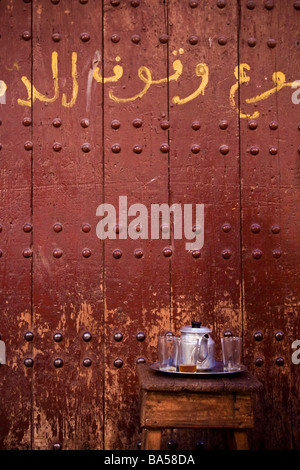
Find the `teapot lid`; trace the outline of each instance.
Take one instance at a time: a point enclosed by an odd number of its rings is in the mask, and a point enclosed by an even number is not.
[[[191,326],[186,326],[181,329],[180,332],[189,333],[200,333],[204,334],[207,333],[211,333],[211,331],[209,328],[201,326],[201,322],[193,321],[192,323],[191,321]]]

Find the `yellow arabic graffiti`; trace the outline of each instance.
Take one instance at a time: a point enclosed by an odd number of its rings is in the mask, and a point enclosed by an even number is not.
[[[208,83],[208,76],[209,70],[206,64],[199,63],[196,67],[196,68],[195,72],[197,76],[202,77],[202,80],[200,85],[197,90],[185,98],[180,99],[180,97],[178,96],[173,97],[172,101],[176,104],[184,104],[194,99],[200,95],[201,94],[205,95],[204,94],[204,90],[206,86]]]
[[[252,115],[243,113],[242,111],[237,108],[235,103],[235,99],[234,97],[236,92],[241,85],[250,81],[250,77],[246,75],[245,69],[250,71],[250,67],[248,64],[244,63],[234,68],[234,74],[237,81],[231,88],[230,91],[230,102],[233,109],[236,109],[239,114],[239,117],[242,118],[254,119],[258,117],[260,112],[256,111]]]
[[[105,77],[103,78],[99,73],[99,67],[97,66],[94,71],[93,76],[94,79],[99,83],[116,82],[123,76],[123,67],[119,65],[115,65],[113,69],[114,75],[111,77]],[[122,59],[120,57],[116,57],[116,61],[118,62]]]
[[[183,68],[182,62],[177,58],[172,65],[174,72],[171,76],[153,80],[150,68],[143,66],[138,69],[138,77],[145,85],[141,91],[133,96],[126,98],[120,98],[114,95],[111,89],[109,91],[109,98],[118,103],[123,103],[133,101],[144,96],[147,92],[151,85],[155,85],[172,81],[177,81],[182,74]],[[16,101],[23,106],[30,106],[37,99],[40,101],[51,103],[57,100],[59,96],[58,69],[58,54],[54,51],[52,54],[52,64],[51,62],[54,92],[53,97],[49,97],[37,91],[28,78],[24,75],[21,79],[27,90],[27,100],[19,99]],[[195,98],[200,94],[204,94],[204,90],[208,82],[208,68],[206,64],[198,64],[196,67],[196,76],[202,77],[202,81],[197,90],[186,98],[181,99],[177,96],[173,98],[173,102],[177,104],[183,104]],[[74,51],[72,54],[72,77],[73,83],[71,99],[69,103],[64,92],[62,96],[62,105],[65,107],[71,107],[75,104],[78,93],[77,68],[77,55]],[[103,77],[99,72],[99,66],[95,67],[93,74],[93,78],[99,83],[105,84],[112,82],[117,82],[123,75],[123,67],[120,65],[115,65],[113,68],[114,75],[110,77]],[[119,62],[121,60],[118,56],[115,61]],[[183,49],[179,49],[181,55],[184,51]]]
[[[25,86],[27,90],[28,95],[27,100],[23,100],[19,99],[17,101],[19,105],[26,106],[31,106],[31,99],[34,104],[36,99],[45,102],[51,103],[55,101],[59,96],[58,73],[57,52],[54,51],[52,54],[52,72],[54,84],[54,94],[52,98],[48,98],[48,97],[38,92],[34,86],[32,87],[30,80],[24,75],[21,79]],[[32,93],[32,98],[31,96]]]
[[[246,99],[247,104],[248,103],[254,103],[258,101],[266,99],[271,95],[279,91],[284,87],[295,87],[295,82],[292,82],[286,83],[286,78],[284,73],[280,72],[274,72],[272,76],[272,81],[274,82],[275,86],[275,87],[255,97],[250,99]]]
[[[72,97],[69,103],[67,103],[66,93],[63,93],[62,98],[62,105],[65,107],[72,107],[75,103],[77,98],[78,92],[77,70],[77,55],[74,51],[72,54],[72,84],[73,82],[72,91]]]
[[[245,114],[236,106],[235,101],[235,94],[238,89],[241,85],[250,81],[250,77],[246,74],[245,70],[250,70],[250,66],[246,63],[243,63],[236,67],[235,66],[234,74],[237,80],[237,82],[231,87],[230,92],[230,101],[232,108],[236,110],[239,114],[240,118],[244,118],[253,119],[258,118],[260,114],[257,110],[252,114]],[[255,97],[246,99],[246,103],[255,103],[259,101],[264,100],[268,98],[273,94],[280,91],[283,87],[290,87],[295,88],[295,82],[286,83],[285,73],[280,72],[274,72],[272,76],[273,83],[276,85],[272,88]]]
[[[18,99],[17,101],[19,105],[26,106],[31,106],[31,100],[33,104],[36,99],[43,102],[51,103],[57,100],[59,96],[58,71],[58,54],[54,51],[52,54],[52,61],[51,66],[52,70],[52,74],[54,85],[54,92],[53,97],[50,98],[38,92],[34,86],[32,87],[31,83],[25,75],[21,79],[26,87],[28,96],[26,100]],[[72,56],[72,78],[73,82],[72,91],[72,97],[70,101],[71,102],[67,102],[66,94],[63,92],[62,99],[62,105],[65,107],[71,107],[75,104],[78,93],[77,70],[77,53],[73,51]]]
[[[151,71],[147,67],[143,66],[138,69],[138,75],[140,79],[141,80],[146,83],[146,84],[142,91],[132,97],[128,98],[118,98],[114,96],[111,90],[109,92],[109,97],[116,102],[120,103],[123,102],[127,102],[136,100],[138,98],[142,98],[146,92],[147,92],[151,85],[152,81]],[[145,72],[146,76],[147,77],[144,77],[143,72]]]
[[[172,75],[166,77],[154,79],[151,69],[145,66],[138,67],[137,76],[144,85],[141,91],[132,96],[122,98],[115,95],[111,89],[108,90],[109,98],[117,103],[125,103],[134,101],[142,98],[149,90],[151,86],[179,80],[183,72],[183,65],[180,59],[175,59],[172,65],[174,72]],[[47,94],[43,94],[37,90],[26,76],[22,76],[21,80],[24,84],[27,90],[27,99],[17,99],[18,104],[22,106],[31,106],[37,100],[49,103],[54,103],[59,97],[58,54],[55,50],[52,54],[51,63],[53,86],[53,95],[49,97]],[[251,114],[243,112],[236,103],[235,95],[242,85],[250,82],[250,76],[246,74],[251,70],[249,63],[242,63],[234,68],[234,75],[237,81],[230,87],[229,97],[229,101],[232,108],[238,113],[240,118],[254,119],[260,115],[259,110]],[[209,81],[209,67],[204,63],[198,63],[195,69],[195,75],[201,78],[201,82],[197,89],[186,97],[173,96],[172,102],[177,105],[183,105],[195,99],[200,95],[204,95],[207,86]],[[279,71],[273,73],[272,78],[274,87],[252,98],[245,99],[245,103],[252,104],[268,98],[275,93],[277,93],[285,87],[291,87],[295,88],[295,81],[286,83],[286,78],[284,73]],[[71,72],[72,82],[72,95],[68,101],[66,94],[62,92],[62,106],[69,108],[74,106],[76,102],[79,90],[77,68],[77,52],[72,52]],[[123,66],[119,64],[121,59],[119,56],[114,59],[118,62],[113,68],[113,76],[103,77],[98,66],[92,69],[90,77],[98,83],[104,84],[117,82],[122,78],[124,71]],[[0,96],[3,95],[6,89],[6,84],[0,80]],[[185,53],[183,49],[171,52],[174,56]],[[99,63],[100,59],[96,59],[95,65]]]
[[[109,97],[116,102],[127,102],[136,100],[138,98],[142,98],[149,89],[152,84],[158,84],[175,80],[177,81],[180,76],[181,76],[183,68],[182,64],[180,60],[175,60],[173,64],[173,68],[175,73],[169,77],[164,78],[153,81],[151,71],[148,67],[143,66],[138,69],[138,78],[146,84],[141,92],[137,94],[132,97],[126,98],[117,98],[110,89],[109,92]]]

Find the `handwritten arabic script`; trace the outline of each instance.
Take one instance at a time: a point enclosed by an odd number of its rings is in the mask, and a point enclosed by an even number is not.
[[[149,67],[143,66],[139,67],[137,75],[142,84],[141,90],[132,96],[125,97],[118,97],[112,89],[108,89],[108,95],[110,99],[117,103],[124,103],[131,102],[143,98],[152,86],[179,80],[182,76],[183,70],[183,65],[180,59],[176,58],[172,65],[174,73],[169,76],[161,78],[154,78],[153,73]],[[58,53],[53,50],[51,59],[52,79],[53,92],[51,96],[40,93],[26,76],[21,76],[21,81],[25,85],[27,92],[27,99],[18,98],[17,103],[22,106],[31,106],[37,100],[48,103],[52,103],[58,100],[60,95],[59,85],[58,62]],[[230,89],[229,96],[229,101],[232,108],[235,109],[241,118],[254,119],[260,115],[259,110],[251,114],[243,112],[236,103],[236,97],[239,87],[246,83],[249,83],[251,78],[247,73],[251,70],[250,65],[245,62],[235,67],[233,74],[236,80]],[[209,82],[209,68],[207,64],[203,63],[198,63],[195,68],[195,76],[200,78],[200,82],[195,91],[184,97],[176,96],[172,97],[172,102],[177,105],[183,105],[195,99],[200,95],[204,95]],[[248,104],[253,104],[266,99],[272,95],[287,87],[295,88],[295,83],[300,87],[300,82],[287,82],[284,72],[273,72],[272,79],[274,87],[254,97],[244,100]],[[113,76],[103,77],[100,71],[98,64],[101,62],[99,57],[93,61],[94,65],[89,77],[99,83],[104,84],[117,83],[123,76],[124,70],[122,65],[120,65],[121,58],[116,56],[115,60],[117,63],[113,68]],[[69,108],[73,107],[76,103],[79,90],[77,66],[77,53],[72,51],[71,65],[72,93],[69,99],[64,92],[61,98],[62,106]],[[0,95],[4,94],[7,88],[6,83],[0,79]],[[179,54],[183,54],[184,50],[179,48]],[[173,51],[173,55],[177,55],[177,51]]]

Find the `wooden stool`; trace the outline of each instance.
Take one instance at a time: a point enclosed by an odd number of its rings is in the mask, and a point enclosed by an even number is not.
[[[230,449],[247,450],[248,446],[247,429],[254,428],[253,405],[253,395],[263,388],[262,384],[252,375],[247,370],[236,375],[218,376],[203,378],[178,377],[174,375],[162,374],[151,369],[147,363],[137,364],[137,370],[141,394],[140,423],[142,430],[142,441],[141,446],[143,450],[160,450],[162,429],[167,428],[221,428],[228,430]]]

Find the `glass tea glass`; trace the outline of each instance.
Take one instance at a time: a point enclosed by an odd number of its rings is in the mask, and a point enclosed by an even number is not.
[[[222,349],[223,361],[223,370],[226,372],[232,371],[236,371],[240,370],[241,366],[242,352],[242,337],[237,337],[229,336],[227,337],[221,338]]]
[[[176,371],[175,358],[175,336],[171,335],[165,335],[163,336],[158,336],[158,358],[159,366],[160,370],[171,371]]]
[[[197,363],[199,352],[199,339],[189,339],[177,338],[177,360],[178,364],[179,372],[187,372],[192,373],[196,372],[197,367]]]

